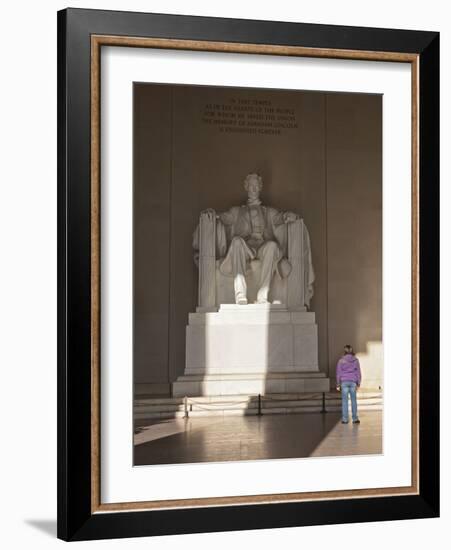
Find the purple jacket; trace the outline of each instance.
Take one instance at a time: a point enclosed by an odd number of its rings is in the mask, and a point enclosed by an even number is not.
[[[346,354],[340,358],[337,364],[336,371],[336,378],[337,386],[346,381],[350,381],[354,382],[359,386],[361,382],[361,371],[359,361],[356,356],[350,354]]]

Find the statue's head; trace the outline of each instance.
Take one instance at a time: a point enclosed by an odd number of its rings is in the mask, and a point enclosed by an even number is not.
[[[262,188],[263,182],[262,177],[255,173],[251,173],[246,176],[244,183],[244,187],[246,190],[250,199],[254,199],[258,198]]]

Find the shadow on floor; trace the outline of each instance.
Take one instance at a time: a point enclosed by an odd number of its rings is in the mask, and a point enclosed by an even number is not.
[[[342,425],[340,412],[290,414],[286,415],[246,416],[203,417],[184,419],[175,419],[141,426],[141,431],[135,440],[134,453],[134,466],[145,465],[229,461],[286,458],[303,458],[317,456],[340,456],[358,454],[378,454],[382,452],[382,417],[380,411],[363,412],[360,414],[361,424]]]

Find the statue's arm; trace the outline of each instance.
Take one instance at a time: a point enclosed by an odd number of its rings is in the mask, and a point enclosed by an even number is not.
[[[206,216],[213,220],[219,220],[225,225],[231,225],[235,222],[236,216],[233,208],[227,211],[223,212],[216,212],[213,208],[209,208],[202,211],[201,214]]]
[[[273,223],[276,227],[277,226],[284,224],[289,223],[296,221],[299,217],[298,215],[292,212],[286,211],[279,211],[275,209],[272,209],[272,217]]]
[[[300,217],[299,215],[290,211],[286,211],[288,212],[284,212],[284,223],[291,223],[299,219]]]
[[[284,213],[283,211],[279,211],[275,209],[274,209],[272,217],[273,223],[276,226],[282,225],[284,222]]]
[[[234,206],[232,208],[224,212],[220,213],[218,213],[217,217],[224,225],[228,226],[232,225],[236,222],[237,214],[237,210]]]

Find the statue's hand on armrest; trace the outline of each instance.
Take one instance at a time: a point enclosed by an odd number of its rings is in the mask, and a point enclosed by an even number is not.
[[[283,215],[284,222],[287,223],[291,223],[296,221],[299,217],[298,215],[292,212],[285,212]]]
[[[219,216],[217,215],[215,210],[211,208],[209,208],[202,211],[201,212],[201,216],[207,216],[210,221],[215,221]]]

